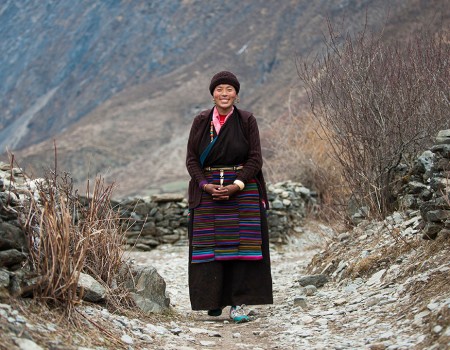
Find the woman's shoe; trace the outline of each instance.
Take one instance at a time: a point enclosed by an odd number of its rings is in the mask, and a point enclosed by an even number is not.
[[[245,306],[243,305],[241,306],[232,306],[230,309],[230,318],[236,323],[242,323],[250,321],[250,319],[245,312],[243,308]]]
[[[224,307],[221,307],[221,308],[210,310],[208,310],[208,315],[210,316],[214,316],[216,317],[221,315],[222,313],[222,311]]]

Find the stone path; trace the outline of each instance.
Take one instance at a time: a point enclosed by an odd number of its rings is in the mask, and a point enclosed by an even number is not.
[[[330,229],[317,223],[309,223],[303,228],[304,232],[284,246],[271,246],[274,305],[248,306],[253,319],[250,323],[235,324],[228,319],[228,307],[220,317],[208,317],[205,312],[191,311],[189,302],[187,279],[187,244],[163,245],[149,252],[126,253],[135,263],[154,266],[166,282],[168,295],[171,299],[172,313],[167,316],[152,316],[144,318],[134,318],[112,313],[98,305],[81,305],[79,311],[86,317],[90,339],[85,339],[84,331],[77,328],[69,332],[56,320],[49,323],[49,318],[39,314],[22,313],[23,306],[0,304],[0,349],[38,349],[91,350],[122,349],[133,350],[156,349],[160,350],[235,349],[269,350],[284,349],[290,350],[305,349],[426,349],[437,350],[450,348],[450,294],[448,284],[449,262],[444,249],[440,254],[430,255],[428,260],[418,259],[411,255],[402,258],[409,263],[397,261],[370,274],[365,278],[334,278],[337,282],[327,282],[324,286],[317,288],[313,286],[301,287],[299,283],[300,278],[306,275],[307,267],[312,258],[316,259],[331,250],[320,252],[324,243],[331,236]],[[343,247],[351,245],[353,254],[359,254],[368,248],[369,236],[380,240],[380,234],[368,236],[368,229],[360,229],[362,236],[347,237],[345,241],[333,239],[332,249],[337,252]],[[432,297],[423,292],[423,286],[433,288],[442,286]],[[341,250],[336,258],[349,260],[349,253],[345,254]],[[417,263],[421,266],[427,263],[427,269],[420,273]],[[332,274],[338,276],[341,270],[340,264]],[[413,285],[418,285],[421,290],[408,289]],[[389,242],[388,235],[382,241]]]
[[[181,317],[172,326],[180,329],[177,337],[168,337],[165,345],[165,349],[361,349],[422,349],[420,343],[426,338],[416,327],[421,321],[419,316],[413,323],[406,315],[398,316],[398,290],[394,286],[382,285],[380,281],[381,275],[374,274],[370,279],[343,280],[340,284],[330,282],[317,290],[313,287],[308,290],[301,287],[298,281],[312,257],[318,250],[329,229],[319,225],[313,231],[307,230],[298,238],[292,240],[286,247],[272,247],[272,269],[274,285],[274,305],[248,307],[255,315],[255,320],[249,323],[237,325],[229,322],[227,308],[221,317],[208,317],[205,312],[191,311],[188,296],[187,273],[187,246],[165,246],[148,253],[132,253],[136,263],[153,264],[165,280],[173,308]]]

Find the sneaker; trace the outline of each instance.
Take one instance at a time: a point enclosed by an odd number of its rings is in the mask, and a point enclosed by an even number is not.
[[[216,317],[221,315],[222,313],[222,311],[224,307],[221,307],[221,308],[210,310],[208,310],[208,315],[210,316],[214,316]]]
[[[230,309],[230,318],[236,323],[240,323],[247,322],[250,320],[249,318],[243,309],[245,305],[241,305],[243,306],[232,306]]]

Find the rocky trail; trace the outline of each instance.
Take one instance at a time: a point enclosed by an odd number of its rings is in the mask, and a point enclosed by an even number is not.
[[[412,248],[394,256],[397,263],[382,269],[373,261],[373,270],[365,277],[352,278],[344,273],[351,270],[351,263],[345,269],[342,262],[332,271],[327,263],[334,251],[342,257],[343,246],[347,249],[347,262],[351,262],[354,253],[364,251],[363,247],[373,251],[374,243],[382,240],[385,248],[396,243],[384,234],[374,235],[376,223],[361,225],[351,232],[354,236],[348,238],[349,232],[337,235],[328,227],[315,222],[308,222],[303,228],[303,232],[290,239],[287,245],[272,245],[271,252],[274,289],[274,305],[246,306],[252,317],[252,322],[235,325],[228,317],[228,307],[220,317],[208,317],[205,312],[191,311],[189,301],[187,279],[187,243],[182,241],[175,245],[162,245],[149,252],[128,252],[126,256],[138,264],[153,265],[166,282],[168,295],[171,301],[171,312],[167,315],[148,316],[114,313],[96,304],[84,304],[77,308],[86,320],[82,325],[69,326],[46,309],[26,308],[22,303],[0,304],[0,328],[2,335],[1,349],[162,349],[190,350],[195,349],[437,349],[447,349],[450,343],[450,328],[449,324],[450,296],[448,283],[449,261],[446,248],[434,252],[429,260],[421,259],[420,265],[426,265],[426,271],[416,268],[409,278],[399,278],[398,270],[402,259],[404,268],[412,271],[418,255],[426,251]],[[310,271],[327,266],[329,281],[322,275],[312,275]],[[433,242],[427,249],[439,243]],[[438,288],[425,288],[431,285]],[[418,284],[420,288],[412,288]]]

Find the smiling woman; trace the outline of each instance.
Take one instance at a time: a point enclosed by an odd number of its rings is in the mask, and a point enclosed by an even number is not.
[[[231,306],[230,316],[236,323],[250,321],[241,305],[268,304],[273,303],[266,211],[268,202],[262,170],[262,158],[258,127],[253,113],[238,109],[235,105],[241,85],[233,72],[222,71],[213,76],[209,89],[215,105],[212,109],[201,112],[194,120],[191,129],[187,149],[186,165],[191,178],[189,185],[189,205],[190,211],[189,234],[189,288],[192,310],[208,310],[209,316],[220,316],[224,307]]]

